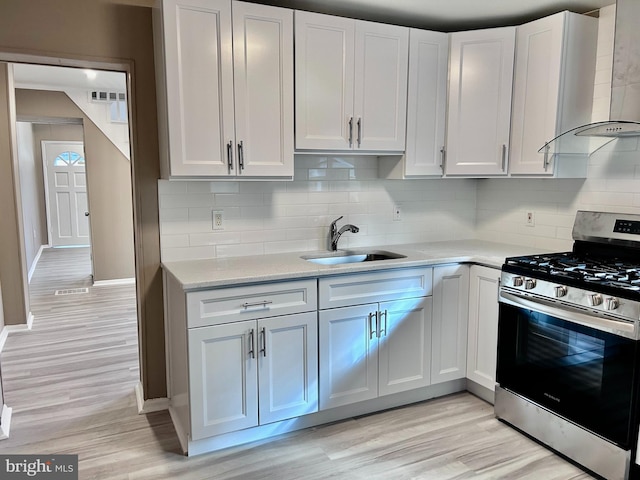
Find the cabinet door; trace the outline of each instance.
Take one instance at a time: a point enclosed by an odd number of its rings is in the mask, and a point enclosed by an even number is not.
[[[405,158],[405,176],[442,175],[443,159],[441,150],[444,149],[446,113],[448,66],[448,54],[449,38],[447,34],[415,29],[410,29],[408,92],[407,119],[407,128]]]
[[[233,31],[236,155],[237,174],[249,176],[293,176],[293,170],[293,10],[233,1]]]
[[[377,303],[355,307],[346,307],[320,311],[319,316],[320,410],[332,408],[375,398],[378,396],[378,341],[376,336],[375,317],[378,307]]]
[[[468,304],[469,280],[469,267],[465,265],[434,267],[433,314],[432,370],[431,383],[433,384],[465,377],[466,371]]]
[[[517,27],[517,45],[515,61],[510,168],[511,173],[547,174],[551,175],[554,171],[545,164],[543,155],[537,151],[547,142],[557,136],[558,105],[560,86],[561,67],[563,54],[563,38],[565,15],[561,13]]]
[[[354,148],[364,150],[387,151],[403,151],[405,147],[409,28],[370,22],[356,21],[355,64]]]
[[[256,352],[256,321],[248,321],[221,325],[189,329],[188,333],[190,401],[191,405],[191,439],[196,440],[211,436],[258,425],[258,393]]]
[[[234,140],[234,109],[231,19],[231,2],[227,0],[163,0],[163,21],[166,74],[167,106],[170,165],[171,176],[201,176],[228,175],[227,145]]]
[[[467,378],[493,391],[495,390],[497,350],[498,308],[498,292],[501,270],[473,265],[470,270],[469,311],[468,329]]]
[[[258,321],[258,336],[259,402],[259,415],[260,425],[315,412],[318,410],[318,384],[317,311],[300,314],[283,316]]]
[[[517,43],[515,61],[510,164],[509,169],[512,174],[565,177],[584,177],[586,173],[586,159],[574,156],[551,155],[547,158],[537,152],[547,142],[563,132],[590,122],[592,114],[598,23],[596,18],[564,11],[517,27]],[[562,139],[556,143],[556,151],[563,151]]]
[[[450,80],[447,132],[447,151],[445,173],[451,175],[501,175],[507,173],[507,156],[509,144],[510,119],[515,39],[515,27],[499,28],[455,33],[451,34]]]
[[[296,112],[295,145],[297,149],[314,149],[343,150],[350,149],[352,144],[353,125],[354,52],[355,20],[299,11],[295,11],[295,64]]]
[[[432,301],[431,296],[390,302],[381,303],[379,307],[378,327],[379,339],[379,395],[381,396],[428,386],[430,384],[431,362]]]

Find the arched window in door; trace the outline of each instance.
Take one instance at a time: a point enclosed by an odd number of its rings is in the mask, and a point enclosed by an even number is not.
[[[84,157],[75,152],[65,151],[58,155],[54,160],[53,166],[85,166],[85,161]]]

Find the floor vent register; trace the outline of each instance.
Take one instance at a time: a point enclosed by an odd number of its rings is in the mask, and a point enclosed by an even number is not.
[[[76,288],[72,289],[68,289],[56,290],[55,293],[56,296],[61,295],[69,295],[80,294],[84,294],[88,293],[89,289],[87,288]]]

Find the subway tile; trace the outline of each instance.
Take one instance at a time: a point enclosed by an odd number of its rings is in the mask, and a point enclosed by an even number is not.
[[[158,180],[158,194],[183,194],[187,193],[187,186],[188,182],[163,180]]]
[[[186,193],[177,195],[173,194],[160,194],[159,205],[161,209],[168,208],[194,207],[207,206],[211,206],[215,205],[214,194],[192,194]]]
[[[264,247],[264,243],[260,242],[261,243],[246,243],[234,245],[221,245],[216,247],[217,257],[236,257],[240,256],[263,255],[265,252]]]

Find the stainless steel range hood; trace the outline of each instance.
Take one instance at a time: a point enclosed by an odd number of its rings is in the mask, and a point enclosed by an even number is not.
[[[640,137],[640,0],[617,0],[616,5],[615,31],[613,51],[613,62],[609,116],[610,120],[580,126],[566,132],[551,140],[539,149],[539,153],[589,155],[616,138]]]

